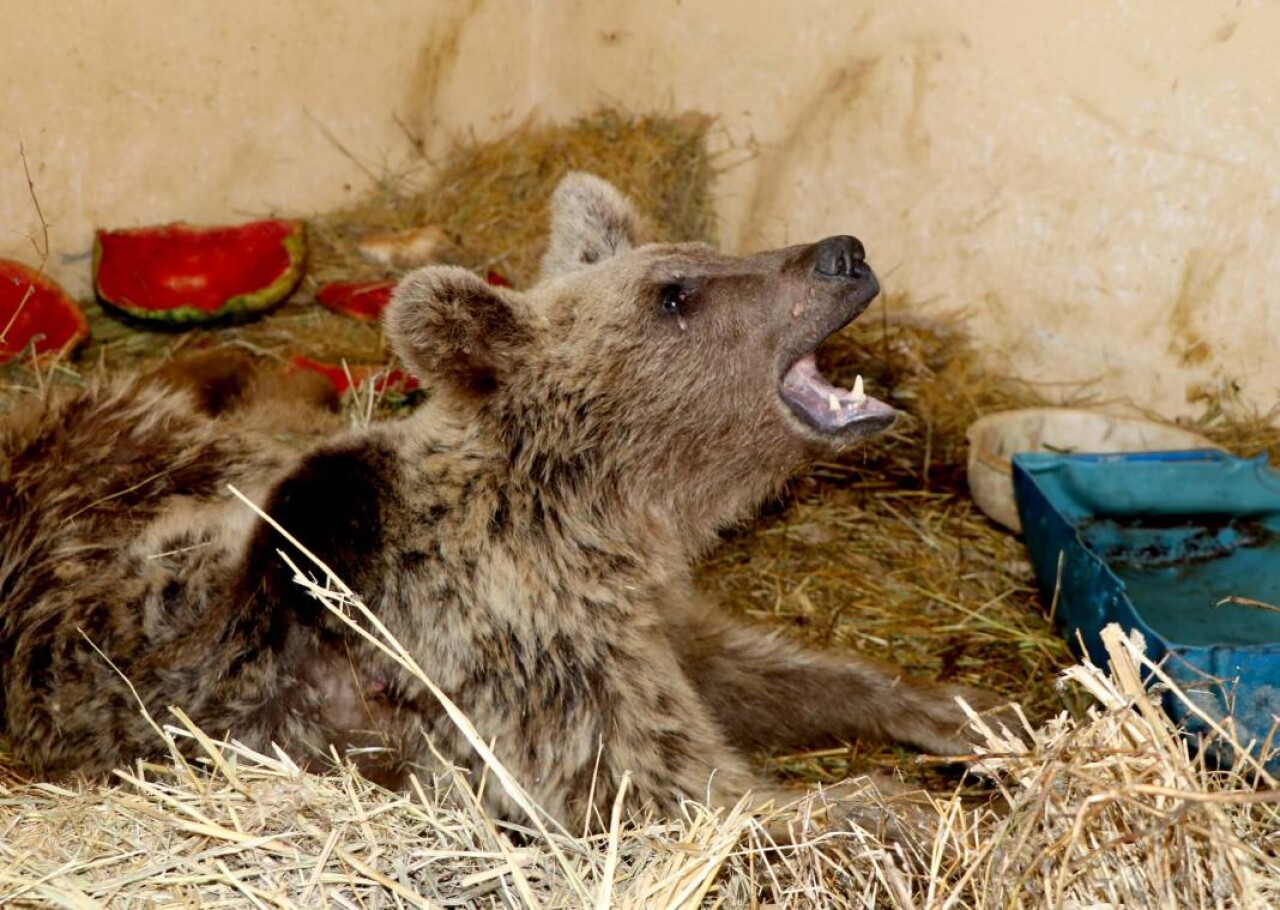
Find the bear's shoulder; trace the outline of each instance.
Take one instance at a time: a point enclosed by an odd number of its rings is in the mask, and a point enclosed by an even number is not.
[[[322,563],[367,603],[378,599],[383,584],[381,568],[388,544],[385,530],[398,508],[399,456],[394,446],[376,433],[341,437],[309,452],[273,488],[262,508],[271,521],[260,520],[250,540],[243,566],[243,582],[251,594],[265,595],[270,602],[293,604],[293,614],[314,619],[321,605],[294,581],[293,574],[280,554],[284,552],[301,571],[323,582],[323,570],[310,557]],[[287,538],[275,525],[287,532]]]

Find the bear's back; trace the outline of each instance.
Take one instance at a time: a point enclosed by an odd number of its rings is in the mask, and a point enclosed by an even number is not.
[[[22,745],[23,758],[38,771],[106,770],[144,741],[152,752],[156,743],[119,673],[168,704],[198,693],[201,684],[194,668],[208,654],[192,652],[193,640],[213,648],[255,516],[227,490],[230,484],[257,495],[295,459],[289,447],[199,413],[191,394],[155,383],[113,382],[93,385],[61,403],[40,407],[0,429],[4,467],[0,482],[0,653],[7,655],[0,673],[0,727]],[[86,752],[96,756],[88,766],[80,759]]]

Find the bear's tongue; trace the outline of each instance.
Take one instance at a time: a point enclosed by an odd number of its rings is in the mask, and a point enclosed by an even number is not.
[[[813,426],[823,431],[836,432],[869,417],[879,417],[893,413],[893,408],[865,394],[861,375],[857,378],[852,389],[846,390],[830,385],[818,370],[813,352],[798,360],[782,377],[781,396],[798,414]]]

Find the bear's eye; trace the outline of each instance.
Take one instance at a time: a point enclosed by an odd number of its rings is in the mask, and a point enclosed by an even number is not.
[[[691,289],[681,284],[673,283],[662,286],[659,297],[663,312],[672,316],[680,316],[693,293]]]

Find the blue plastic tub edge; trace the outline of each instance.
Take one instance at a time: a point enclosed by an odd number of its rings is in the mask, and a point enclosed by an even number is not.
[[[1138,630],[1145,640],[1148,657],[1155,661],[1164,660],[1164,669],[1205,714],[1216,721],[1232,716],[1242,745],[1254,744],[1254,754],[1261,754],[1280,714],[1280,643],[1253,646],[1219,645],[1195,646],[1169,641],[1145,622],[1116,573],[1084,543],[1076,523],[1097,512],[1079,505],[1053,501],[1036,477],[1078,467],[1104,479],[1086,492],[1085,500],[1119,506],[1108,511],[1141,514],[1131,493],[1134,485],[1124,475],[1182,468],[1205,471],[1218,482],[1180,485],[1157,509],[1164,512],[1261,514],[1280,510],[1280,477],[1268,467],[1265,457],[1249,460],[1235,458],[1215,449],[1190,451],[1112,455],[1064,455],[1049,453],[1022,453],[1013,455],[1013,482],[1025,539],[1044,603],[1056,604],[1055,619],[1074,648],[1083,648],[1093,662],[1106,668],[1107,656],[1101,642],[1101,628],[1114,621],[1127,631]],[[1209,733],[1210,725],[1183,702],[1165,693],[1165,710],[1193,736]],[[1280,772],[1279,756],[1268,763],[1269,771]]]

